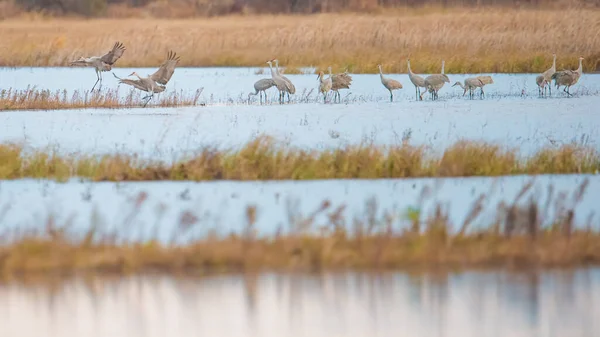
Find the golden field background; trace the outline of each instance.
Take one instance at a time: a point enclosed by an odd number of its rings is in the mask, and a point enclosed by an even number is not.
[[[410,57],[413,70],[418,73],[439,73],[442,59],[446,60],[446,73],[511,72],[541,72],[550,67],[553,51],[558,54],[557,69],[576,68],[579,55],[585,57],[584,72],[600,71],[600,10],[513,10],[488,8],[480,10],[453,10],[425,13],[414,12],[371,15],[347,14],[233,16],[197,19],[96,19],[90,20],[31,16],[0,21],[0,66],[66,66],[68,62],[81,56],[101,55],[109,50],[115,41],[122,41],[128,50],[117,63],[116,67],[156,67],[162,62],[167,51],[172,49],[181,56],[180,66],[265,66],[268,59],[278,57],[282,66],[290,67],[285,73],[293,73],[296,67],[307,66],[326,67],[331,65],[335,71],[348,70],[355,73],[373,73],[377,71],[376,64],[383,63],[385,72],[406,72],[406,58]]]

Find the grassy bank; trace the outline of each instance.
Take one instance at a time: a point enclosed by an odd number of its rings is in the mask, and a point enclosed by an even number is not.
[[[0,110],[28,110],[98,108],[127,108],[143,106],[144,101],[140,98],[148,93],[131,90],[125,98],[121,99],[118,90],[99,91],[89,92],[81,92],[76,90],[70,93],[65,90],[57,90],[53,92],[49,90],[41,90],[30,87],[24,90],[17,90],[9,89],[0,90]],[[202,89],[198,89],[194,94],[186,94],[182,92],[165,95],[156,95],[154,99],[148,103],[148,106],[168,107],[189,106],[197,105]]]
[[[84,55],[99,55],[107,52],[115,41],[122,41],[128,49],[117,63],[116,67],[157,67],[163,60],[167,51],[172,49],[182,56],[180,66],[266,66],[266,60],[277,57],[283,66],[296,67],[304,66],[333,67],[336,72],[346,68],[355,73],[372,73],[377,71],[377,64],[382,63],[386,72],[406,72],[406,58],[410,56],[413,70],[418,73],[439,73],[442,58],[446,60],[446,73],[511,72],[542,72],[551,66],[553,51],[558,54],[557,69],[576,68],[579,55],[585,56],[584,72],[600,70],[600,37],[596,32],[600,30],[597,10],[501,10],[488,8],[480,10],[463,9],[420,14],[418,13],[381,15],[329,14],[305,16],[235,16],[206,19],[174,20],[114,19],[82,20],[77,19],[11,20],[0,21],[0,66],[66,66],[69,61]]]
[[[595,173],[600,169],[600,155],[596,149],[572,145],[543,149],[529,157],[520,157],[518,150],[487,143],[460,141],[440,153],[422,146],[413,146],[407,143],[389,147],[382,147],[366,144],[327,150],[305,150],[286,147],[269,137],[261,136],[236,150],[220,150],[210,147],[200,149],[192,158],[169,164],[141,160],[133,154],[123,155],[119,154],[96,157],[82,155],[64,156],[42,152],[24,152],[22,147],[14,145],[0,145],[0,179],[41,178],[64,180],[74,177],[80,177],[98,181],[185,180],[273,180],[292,179],[296,180],[358,178],[364,179],[418,177],[497,176],[497,175]]]
[[[439,205],[429,214],[422,214],[419,207],[402,212],[385,210],[380,212],[375,200],[368,200],[363,213],[349,212],[356,215],[351,218],[344,216],[345,204],[335,206],[326,200],[312,212],[301,215],[293,209],[288,209],[290,223],[280,226],[276,235],[267,237],[256,235],[255,225],[259,212],[253,205],[246,208],[246,222],[238,234],[220,235],[210,232],[198,235],[204,225],[199,217],[188,211],[183,212],[171,240],[132,241],[129,237],[140,229],[134,220],[116,228],[94,222],[89,232],[77,231],[78,226],[69,220],[63,225],[51,218],[37,230],[3,231],[0,246],[0,275],[5,277],[34,274],[52,274],[67,275],[79,272],[124,274],[141,272],[182,273],[204,274],[209,273],[269,270],[294,270],[313,271],[337,269],[468,268],[477,267],[574,267],[600,263],[600,232],[590,216],[587,223],[576,223],[575,208],[585,192],[588,182],[584,182],[567,193],[572,199],[562,192],[541,206],[533,199],[523,202],[533,183],[526,184],[511,203],[498,205],[496,215],[483,215],[485,196],[478,197],[462,223],[452,223],[445,207]],[[135,208],[139,211],[146,199],[138,198]],[[553,209],[549,218],[548,208],[551,204]]]

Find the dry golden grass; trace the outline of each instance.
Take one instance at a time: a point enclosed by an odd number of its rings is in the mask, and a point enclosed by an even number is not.
[[[24,153],[21,147],[14,145],[0,145],[0,179],[41,178],[64,180],[73,177],[82,177],[97,181],[185,180],[298,180],[354,178],[362,179],[424,177],[491,176],[520,174],[595,173],[600,169],[600,154],[594,149],[573,145],[544,149],[528,158],[521,158],[516,149],[507,149],[492,144],[461,141],[445,150],[441,155],[427,150],[426,148],[407,144],[389,147],[379,147],[366,144],[322,151],[289,148],[275,142],[272,138],[261,136],[237,150],[218,150],[209,147],[200,150],[191,159],[183,160],[170,164],[140,160],[134,155],[108,155],[100,158],[91,156],[62,156],[46,152]]]
[[[120,229],[107,231],[103,224],[94,223],[88,232],[77,232],[73,223],[57,225],[52,217],[37,231],[4,233],[0,247],[0,278],[29,275],[67,275],[79,272],[122,274],[141,272],[184,273],[204,274],[208,273],[271,270],[317,271],[335,269],[373,269],[501,267],[574,267],[600,263],[600,234],[591,223],[575,224],[574,206],[558,196],[558,203],[552,218],[546,218],[546,211],[533,200],[523,203],[519,201],[534,185],[530,182],[524,186],[515,200],[509,205],[499,205],[495,218],[484,218],[476,230],[472,228],[482,213],[483,196],[478,198],[462,224],[452,224],[443,207],[438,206],[432,214],[420,214],[419,209],[411,209],[401,214],[384,210],[380,214],[375,199],[367,200],[364,214],[350,218],[343,217],[345,205],[334,206],[326,200],[315,210],[307,215],[301,215],[295,210],[288,210],[290,222],[274,236],[260,237],[256,235],[257,209],[252,206],[246,207],[246,222],[241,232],[224,236],[212,233],[189,241],[179,241],[203,222],[189,210],[181,214],[179,225],[170,241],[160,241],[154,238],[143,241],[129,241],[127,234],[139,229],[132,223],[125,223]],[[586,179],[574,192],[575,201],[580,201],[588,184]],[[134,207],[139,210],[147,198],[141,192]],[[314,221],[318,217],[328,219],[325,223]]]
[[[0,111],[5,110],[30,110],[96,108],[116,108],[139,107],[143,105],[142,96],[141,92],[132,90],[124,99],[120,98],[118,90],[99,91],[89,92],[80,92],[76,90],[71,94],[66,90],[59,90],[52,92],[48,90],[39,90],[34,87],[30,87],[24,90],[15,90],[11,89],[0,90]],[[197,105],[199,97],[202,91],[200,88],[194,95],[187,95],[182,92],[165,95],[156,95],[153,101],[149,102],[148,106],[170,107],[187,106]]]
[[[551,66],[551,53],[557,52],[557,68],[576,68],[579,55],[585,56],[584,72],[600,70],[600,11],[594,9],[580,10],[518,10],[485,8],[480,10],[463,9],[420,14],[413,12],[404,14],[396,12],[387,15],[331,14],[304,16],[235,16],[190,20],[102,19],[95,20],[57,19],[7,20],[0,22],[0,66],[66,66],[67,62],[83,55],[96,55],[106,52],[115,41],[123,41],[127,48],[125,55],[117,63],[117,67],[155,67],[163,61],[166,52],[172,49],[182,56],[180,66],[266,66],[265,61],[277,56],[283,66],[332,66],[337,71],[347,68],[356,73],[377,71],[376,64],[383,63],[385,72],[406,72],[406,58],[411,57],[413,70],[418,73],[439,73],[442,58],[446,59],[446,72],[451,73],[505,72],[541,72]]]

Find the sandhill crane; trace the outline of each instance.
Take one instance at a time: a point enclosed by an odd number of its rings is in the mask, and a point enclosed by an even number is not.
[[[576,84],[582,75],[582,62],[585,58],[581,57],[579,59],[579,65],[578,69],[574,71],[570,70],[564,70],[559,72],[555,72],[552,76],[552,80],[554,78],[557,89],[561,86],[565,86],[563,91],[570,96],[572,96],[569,91],[570,87]]]
[[[414,84],[416,92],[416,99],[422,99],[421,96],[420,87],[425,87],[425,83],[424,79],[420,76],[413,73],[410,66],[410,59],[407,59],[408,73],[410,81]]]
[[[458,85],[459,86],[464,90],[463,95],[464,96],[468,90],[470,95],[469,96],[470,99],[474,98],[473,97],[473,90],[476,88],[482,88],[485,84],[480,79],[475,77],[471,77],[464,80],[464,85],[459,81],[457,81],[453,86],[452,84],[453,87]]]
[[[485,95],[483,88],[484,86],[489,84],[493,84],[494,82],[491,76],[487,75],[483,75],[479,76],[476,76],[476,78],[480,80],[482,84],[484,85],[480,87],[480,93],[483,98]]]
[[[324,95],[324,103],[326,103],[326,97],[327,93],[331,90],[332,86],[332,74],[331,67],[328,68],[329,72],[329,77],[325,79],[323,71],[319,71],[318,78],[320,81],[319,91]]]
[[[285,82],[286,83],[286,87],[285,92],[287,92],[288,96],[288,102],[290,102],[290,94],[295,94],[296,89],[292,82],[286,77],[285,76],[280,74],[278,62],[278,59],[275,59],[271,61],[274,61],[276,65],[276,71],[277,75],[281,77]]]
[[[271,73],[272,78],[275,83],[275,85],[279,92],[279,103],[282,104],[284,95],[287,88],[286,82],[280,77],[282,76],[277,75],[273,69],[272,63],[272,59],[266,62],[269,65]]]
[[[276,85],[274,79],[265,78],[259,80],[254,83],[254,87],[255,91],[254,93],[250,92],[248,95],[248,100],[250,100],[250,96],[252,95],[256,95],[260,93],[260,102],[262,105],[262,95],[264,91],[265,99],[265,103],[267,100],[267,95],[266,90]]]
[[[545,80],[544,75],[538,75],[536,78],[536,83],[538,87],[538,90],[539,96],[544,96],[546,89],[546,85],[549,83]]]
[[[381,81],[381,82],[388,91],[389,89],[390,95],[390,102],[393,102],[393,90],[401,89],[403,88],[401,83],[395,80],[384,77],[381,64],[378,65]]]
[[[116,42],[113,47],[109,52],[102,56],[94,56],[86,58],[81,57],[77,60],[70,63],[71,66],[77,66],[92,67],[96,70],[97,80],[91,90],[92,92],[96,86],[100,81],[100,88],[102,84],[102,77],[101,73],[112,69],[112,65],[121,57],[126,49],[122,43]]]
[[[173,51],[169,51],[167,55],[167,59],[163,62],[157,71],[147,77],[142,77],[134,71],[128,76],[136,76],[139,80],[126,79],[122,79],[118,77],[113,73],[114,76],[120,80],[119,83],[130,85],[137,89],[148,92],[151,94],[142,98],[147,99],[144,105],[144,108],[153,97],[154,93],[158,93],[162,92],[166,89],[166,85],[172,76],[175,68],[180,59]]]
[[[332,75],[332,85],[331,90],[334,91],[334,102],[336,95],[338,98],[338,102],[341,101],[341,97],[339,93],[340,88],[341,89],[349,89],[352,81],[352,77],[346,72],[343,73]]]
[[[436,74],[430,75],[425,78],[425,86],[427,90],[421,94],[421,100],[424,93],[428,91],[432,94],[432,99],[438,99],[438,92],[444,85],[445,82],[450,83],[448,76],[444,74],[445,61],[442,61],[442,69],[440,74]]]
[[[553,57],[553,63],[551,68],[542,73],[542,75],[547,83],[551,83],[552,77],[556,71],[556,55],[554,52]],[[551,94],[551,86],[548,86],[549,92],[550,96]]]

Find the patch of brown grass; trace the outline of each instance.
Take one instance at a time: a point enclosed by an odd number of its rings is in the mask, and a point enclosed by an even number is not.
[[[57,90],[53,92],[49,90],[39,90],[34,87],[29,87],[24,90],[4,89],[0,91],[0,110],[37,110],[66,109],[95,108],[124,108],[139,107],[143,105],[142,96],[141,92],[132,90],[124,99],[120,98],[118,90],[98,91],[91,92],[86,91],[82,92],[76,90],[70,93],[66,90]],[[154,99],[148,103],[148,106],[168,107],[189,106],[197,105],[202,89],[198,89],[194,95],[188,95],[181,92],[177,92],[166,95],[156,95]]]
[[[334,269],[375,269],[501,267],[573,267],[600,263],[600,233],[590,224],[575,224],[574,210],[589,183],[586,179],[577,189],[577,203],[567,206],[568,202],[559,199],[553,218],[545,218],[547,213],[532,199],[524,203],[519,201],[532,187],[532,183],[526,184],[511,205],[499,204],[495,218],[482,217],[482,206],[485,196],[478,197],[462,225],[451,223],[447,214],[439,204],[431,214],[422,214],[419,207],[403,214],[393,211],[378,212],[376,199],[367,200],[364,214],[349,219],[344,216],[345,205],[334,206],[327,200],[310,214],[301,214],[292,208],[288,208],[290,223],[273,236],[257,236],[254,226],[257,219],[257,209],[253,205],[246,208],[246,223],[241,232],[220,236],[213,233],[191,240],[179,240],[202,222],[190,210],[180,214],[180,223],[169,243],[155,238],[142,241],[131,241],[125,237],[133,231],[131,223],[108,234],[97,222],[86,232],[76,232],[72,223],[57,225],[53,218],[48,219],[44,229],[25,233],[4,233],[0,247],[0,276],[7,277],[34,274],[65,275],[81,272],[123,274],[140,272],[189,273],[197,274],[269,270],[292,270],[315,271]],[[147,196],[140,194],[135,203],[136,210],[145,202]],[[470,228],[478,219],[482,224],[474,229]]]
[[[167,51],[173,49],[181,56],[181,66],[265,66],[266,60],[277,57],[282,65],[288,67],[314,66],[324,69],[330,65],[337,71],[348,70],[355,73],[373,73],[377,71],[376,64],[383,64],[385,72],[406,72],[406,57],[411,57],[413,70],[418,73],[436,73],[440,70],[442,58],[446,60],[446,73],[502,72],[507,73],[542,72],[551,66],[553,51],[558,54],[557,69],[576,68],[579,55],[585,56],[584,71],[600,70],[600,44],[598,10],[518,10],[485,8],[480,10],[467,9],[420,13],[414,12],[405,13],[393,11],[389,14],[373,15],[349,14],[325,14],[305,16],[234,16],[203,19],[176,20],[116,19],[81,20],[77,19],[7,20],[0,22],[0,66],[64,66],[81,55],[98,55],[106,52],[115,41],[122,41],[127,47],[125,54],[117,63],[118,67],[155,67],[162,62]]]
[[[522,158],[516,149],[505,149],[493,144],[462,141],[446,149],[441,155],[432,152],[421,146],[406,144],[388,147],[380,147],[367,144],[324,150],[308,150],[286,147],[269,137],[261,136],[238,149],[227,149],[221,150],[210,147],[200,149],[192,158],[168,164],[141,160],[134,155],[115,154],[101,157],[87,156],[63,156],[42,151],[24,153],[21,146],[6,144],[0,146],[0,179],[43,178],[63,180],[73,177],[87,178],[96,181],[186,180],[295,180],[355,178],[362,179],[423,177],[492,176],[517,174],[596,173],[600,168],[600,154],[593,148],[572,145],[543,149],[530,157]]]

